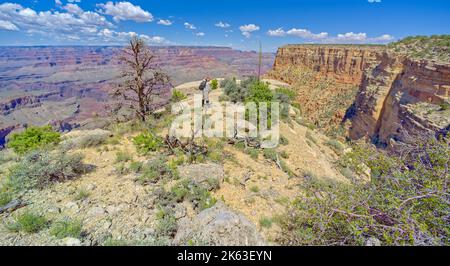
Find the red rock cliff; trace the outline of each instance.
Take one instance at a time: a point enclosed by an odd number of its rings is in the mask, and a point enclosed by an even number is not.
[[[273,69],[273,74],[269,74],[274,78],[284,79],[281,77],[277,77],[275,73],[287,67],[293,67],[306,68],[317,73],[317,77],[331,77],[340,83],[357,85],[361,83],[362,76],[364,71],[367,67],[367,65],[372,63],[383,48],[379,46],[347,45],[288,45],[278,49]],[[291,82],[289,79],[285,81]]]

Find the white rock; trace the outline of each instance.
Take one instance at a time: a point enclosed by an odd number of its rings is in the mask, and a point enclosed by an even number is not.
[[[81,241],[79,239],[67,237],[62,240],[63,245],[68,246],[81,246]]]

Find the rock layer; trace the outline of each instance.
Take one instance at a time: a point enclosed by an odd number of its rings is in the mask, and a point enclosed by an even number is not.
[[[357,85],[361,83],[364,71],[368,64],[372,63],[383,47],[377,46],[341,45],[288,45],[278,49],[272,73],[276,73],[281,69],[294,66],[295,67],[305,68],[315,71],[318,77],[332,77],[340,83]],[[279,78],[283,80],[283,77],[278,77],[274,74],[273,78]],[[285,81],[292,82],[290,79]]]
[[[376,67],[367,69],[366,74],[360,88],[358,96],[355,102],[355,113],[352,119],[352,126],[350,130],[350,136],[354,139],[369,137],[386,144],[392,140],[401,141],[408,141],[409,136],[413,138],[418,135],[431,134],[438,132],[447,131],[450,121],[450,111],[438,107],[448,102],[450,91],[450,64],[446,64],[427,61],[416,61],[406,58],[398,57],[394,54],[384,53],[379,58],[380,62]]]
[[[418,61],[396,54],[383,46],[333,45],[287,45],[278,50],[273,69],[268,76],[291,83],[295,83],[295,77],[286,75],[286,70],[296,68],[304,71],[311,71],[316,79],[323,78],[331,78],[334,82],[334,86],[329,85],[325,86],[326,91],[319,95],[329,94],[333,98],[333,94],[337,103],[343,91],[335,89],[340,85],[352,85],[359,86],[355,99],[351,105],[346,102],[339,103],[348,105],[340,107],[347,109],[347,114],[342,118],[342,122],[350,120],[349,136],[353,139],[367,138],[383,143],[388,143],[392,140],[407,141],[407,137],[440,132],[448,132],[450,120],[450,113],[447,109],[450,91],[450,63],[427,61]],[[308,104],[312,101],[322,101],[319,99],[308,99]],[[304,92],[300,85],[299,92]]]

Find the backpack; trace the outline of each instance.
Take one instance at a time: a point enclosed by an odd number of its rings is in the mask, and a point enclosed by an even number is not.
[[[199,90],[204,90],[206,86],[207,83],[206,80],[203,80],[200,84],[199,86]]]

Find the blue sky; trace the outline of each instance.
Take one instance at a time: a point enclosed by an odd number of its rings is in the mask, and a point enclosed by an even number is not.
[[[131,0],[125,1],[79,0],[1,0],[0,5],[0,45],[121,45],[133,34],[138,34],[153,45],[214,45],[227,46],[244,50],[257,50],[260,40],[265,51],[275,51],[277,47],[289,43],[385,43],[411,35],[449,34],[450,24],[450,0],[444,0],[309,0],[278,0],[274,1],[236,0],[217,1],[207,0]]]

